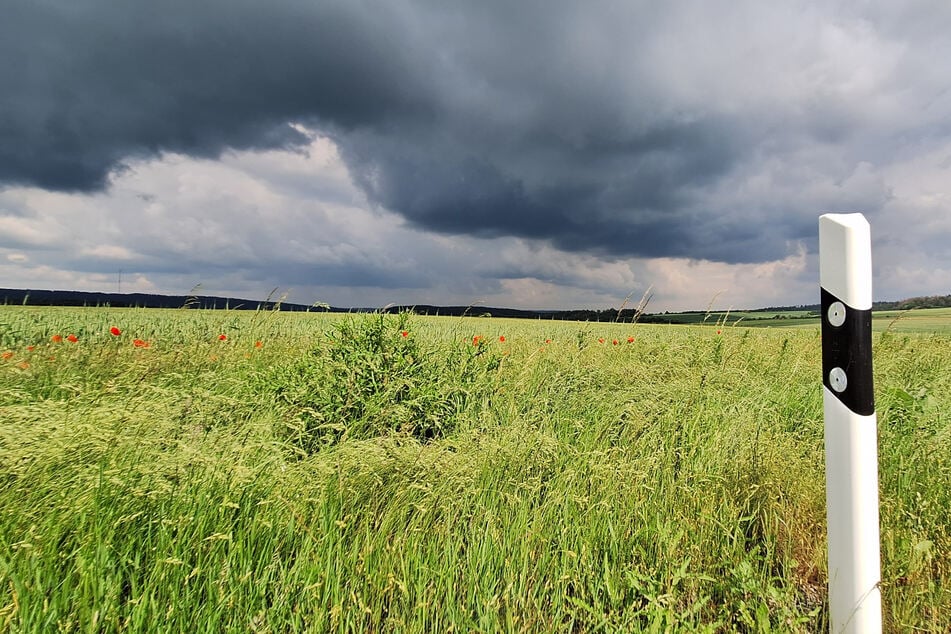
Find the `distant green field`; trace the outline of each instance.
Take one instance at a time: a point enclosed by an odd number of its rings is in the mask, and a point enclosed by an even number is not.
[[[715,326],[719,324],[730,327],[779,328],[797,328],[818,329],[821,323],[818,316],[811,317],[809,311],[789,311],[776,313],[754,311],[740,312],[686,313],[669,314],[670,320],[675,323]],[[900,311],[877,311],[873,313],[873,330],[883,331],[951,334],[951,308],[937,308]]]
[[[873,327],[877,330],[887,329],[897,332],[942,333],[951,333],[951,308],[936,308],[932,309],[917,309],[905,311],[884,311],[873,313]]]
[[[0,632],[794,632],[828,632],[821,362],[819,329],[671,326],[468,318],[186,310],[2,307],[0,311]],[[879,319],[874,351],[880,466],[883,601],[886,632],[949,632],[951,619],[951,337],[905,331],[920,315]],[[925,333],[948,318],[948,311],[931,315]]]
[[[695,325],[700,324],[713,325],[720,324],[733,325],[740,323],[747,325],[776,325],[780,322],[803,319],[812,314],[808,311],[783,311],[779,312],[757,311],[732,311],[724,312],[716,311],[714,312],[696,312],[670,313],[662,315],[652,315],[652,318],[660,320],[668,320],[671,325],[688,324]]]

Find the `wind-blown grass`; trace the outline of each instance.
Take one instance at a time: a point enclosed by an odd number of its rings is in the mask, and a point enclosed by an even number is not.
[[[694,328],[439,318],[98,309],[48,310],[6,307],[0,351],[14,352],[0,366],[0,629],[18,632],[77,631],[410,631],[611,631],[821,631],[827,629],[824,528],[825,524],[819,331]],[[889,631],[946,631],[951,623],[951,420],[951,338],[888,333],[876,334],[884,604]],[[315,421],[334,425],[330,439],[301,433]],[[434,411],[453,424],[413,426]],[[52,334],[76,333],[78,343],[51,343]],[[374,404],[359,408],[327,386]],[[381,372],[356,372],[358,364],[371,364]],[[136,349],[132,337],[151,343]]]

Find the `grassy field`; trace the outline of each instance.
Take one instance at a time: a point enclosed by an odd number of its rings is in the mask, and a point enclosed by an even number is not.
[[[898,332],[936,333],[951,334],[951,308],[936,308],[932,309],[919,309],[903,311],[882,311],[873,313],[873,327],[880,330],[889,329]]]
[[[751,328],[788,328],[819,329],[821,320],[808,311],[767,312],[762,311],[737,312],[683,313],[671,314],[671,320],[680,324]],[[934,308],[897,311],[877,311],[873,313],[873,331],[913,332],[927,334],[937,333],[951,335],[951,308]]]
[[[500,632],[815,632],[827,630],[819,330],[686,327],[367,315],[3,307],[0,321],[0,631],[23,632]],[[879,423],[883,593],[887,631],[947,632],[951,618],[951,336],[900,331],[911,322],[904,317],[874,337]]]
[[[784,325],[803,322],[807,323],[818,324],[818,318],[812,318],[813,312],[792,310],[779,312],[763,311],[715,311],[705,312],[701,311],[678,313],[672,313],[661,315],[653,315],[654,319],[667,319],[669,324],[678,325],[720,325],[752,327]]]

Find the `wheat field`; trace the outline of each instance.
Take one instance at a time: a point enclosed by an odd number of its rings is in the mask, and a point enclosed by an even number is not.
[[[827,630],[823,432],[818,329],[668,326],[380,315],[6,306],[0,314],[0,632],[818,632]],[[883,598],[887,631],[946,632],[951,623],[951,337],[942,333],[902,332],[900,321],[874,336],[880,467]]]

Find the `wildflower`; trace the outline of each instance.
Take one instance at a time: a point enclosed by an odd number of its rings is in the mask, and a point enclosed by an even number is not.
[[[110,333],[114,336],[119,336],[122,334],[121,333],[120,329],[114,326],[110,328]]]
[[[499,337],[499,341],[504,343],[505,341],[505,337],[506,336],[502,335]]]
[[[627,338],[627,342],[629,343],[633,343],[635,340],[636,339],[632,336],[630,336]]]
[[[27,361],[23,361],[18,364],[19,369],[25,370],[29,369],[30,365]]]
[[[599,343],[603,344],[605,340],[604,338],[599,338],[598,341]]]
[[[68,342],[74,343],[78,342],[78,338],[73,334],[69,334],[66,338]]]
[[[717,335],[721,335],[722,332],[719,328],[716,332]]]
[[[137,338],[133,340],[133,343],[134,347],[141,348],[148,348],[150,347],[150,343],[146,341]]]
[[[26,347],[26,349],[28,352],[32,352],[35,348],[35,346],[31,345],[30,345]]]
[[[404,330],[402,331],[401,332],[401,336],[405,338],[406,337],[408,337],[408,331]]]
[[[479,346],[482,339],[482,336],[473,336],[472,345],[475,346]]]
[[[225,341],[227,340],[227,336],[224,334],[219,334],[218,336],[218,340],[221,341]]]
[[[613,340],[613,345],[615,345],[615,346],[619,344],[619,341],[616,339]]]
[[[57,334],[51,337],[51,342],[56,343],[62,342],[63,338],[61,335]]]
[[[260,341],[256,341],[254,345],[256,349],[257,348],[261,348],[263,347],[263,343]]]
[[[550,339],[551,338],[545,340],[546,345],[547,344],[549,344],[553,341]]]
[[[6,360],[12,358],[15,354],[11,351],[6,351],[2,353],[2,358]]]

